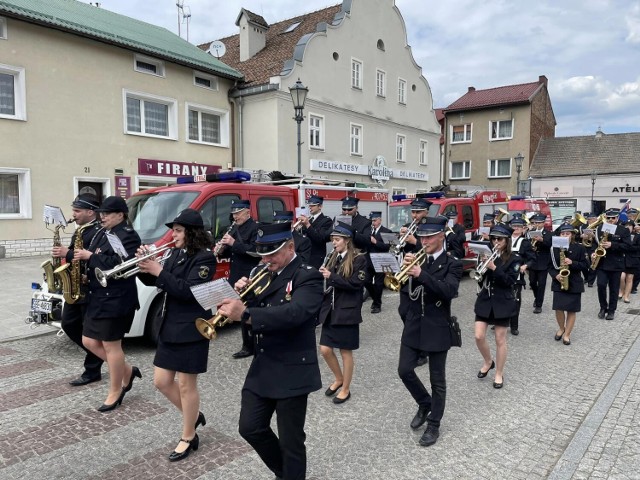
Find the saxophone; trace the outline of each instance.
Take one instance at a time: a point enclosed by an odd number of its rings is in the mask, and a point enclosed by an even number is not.
[[[41,268],[43,268],[45,281],[46,281],[49,293],[59,293],[62,287],[59,277],[55,274],[55,270],[61,266],[61,258],[57,257],[52,257],[41,264]],[[60,228],[64,229],[63,224],[59,224],[54,227],[53,243],[52,247],[61,246]],[[75,221],[74,219],[70,219],[66,222],[71,223]]]
[[[84,295],[81,290],[82,283],[81,260],[73,260],[72,262],[64,264],[55,270],[54,273],[60,280],[62,287],[63,296],[66,303],[73,304],[83,299]],[[77,228],[75,236],[73,248],[74,252],[84,248],[83,241],[83,231],[88,228],[94,225],[86,224]]]
[[[565,250],[560,248],[559,258],[560,256],[560,267],[559,274],[561,277],[560,283],[561,285],[561,290],[565,291],[569,289],[569,277],[570,273],[569,266],[565,264]]]
[[[595,270],[597,267],[601,258],[605,256],[606,256],[606,250],[604,247],[598,246],[595,251],[594,253],[595,257],[592,262],[591,267],[592,270]],[[600,243],[603,243],[608,241],[608,232],[604,232],[604,233],[601,240],[600,239]]]

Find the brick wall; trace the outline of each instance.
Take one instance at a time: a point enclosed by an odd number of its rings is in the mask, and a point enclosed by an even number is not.
[[[51,236],[46,238],[32,239],[4,240],[0,240],[0,246],[4,248],[4,258],[14,258],[46,255],[50,254],[53,243]],[[62,245],[69,245],[70,243],[71,236],[66,237],[61,237],[61,241]]]

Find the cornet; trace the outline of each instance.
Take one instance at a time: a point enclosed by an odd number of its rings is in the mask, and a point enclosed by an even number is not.
[[[384,279],[384,285],[386,287],[394,292],[398,292],[401,288],[403,284],[407,282],[410,277],[408,272],[416,265],[422,266],[428,255],[424,247],[415,254],[415,256],[413,260],[394,275],[390,274],[387,274]]]
[[[125,279],[137,274],[141,269],[137,266],[140,262],[154,257],[173,247],[176,241],[172,241],[152,250],[144,256],[134,258],[124,262],[109,270],[104,271],[96,267],[94,271],[96,278],[102,287],[107,287],[107,281],[112,278],[119,279]],[[159,262],[164,263],[165,259],[164,258]]]

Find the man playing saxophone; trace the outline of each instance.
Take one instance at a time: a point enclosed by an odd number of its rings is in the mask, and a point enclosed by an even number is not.
[[[80,270],[82,277],[79,287],[82,298],[74,303],[66,302],[63,308],[61,326],[69,338],[86,352],[84,363],[84,371],[80,377],[69,382],[73,386],[80,386],[101,380],[101,369],[103,361],[87,349],[82,344],[83,321],[87,306],[88,284],[85,279],[86,262],[78,260],[80,264]],[[67,264],[73,261],[75,246],[80,246],[80,249],[86,249],[99,229],[96,211],[100,205],[95,195],[85,193],[77,196],[72,203],[73,218],[78,228],[72,237],[70,247],[54,246],[52,250],[52,256],[66,259]],[[78,231],[82,237],[78,239]]]

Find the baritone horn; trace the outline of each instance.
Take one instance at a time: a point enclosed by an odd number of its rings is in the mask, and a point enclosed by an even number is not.
[[[423,248],[416,253],[414,258],[410,263],[406,265],[399,271],[395,275],[390,273],[386,274],[384,280],[384,286],[393,291],[394,292],[398,292],[401,288],[403,284],[407,282],[410,276],[408,272],[416,265],[422,265],[427,257],[427,251]]]
[[[597,219],[596,221],[588,225],[586,228],[594,231],[594,237],[596,233],[595,230],[599,225],[603,224],[605,219],[605,215],[601,214]],[[583,238],[582,243],[583,246],[587,247],[591,247],[592,245],[593,240],[590,238]]]
[[[265,263],[262,266],[258,266],[254,268],[249,277],[249,282],[239,293],[240,299],[243,299],[248,293],[252,292],[256,295],[260,294],[268,287],[271,282],[270,277],[264,285],[259,285],[261,281],[266,275],[270,273],[268,269],[271,263]],[[217,312],[211,319],[197,318],[195,321],[196,327],[201,335],[209,340],[215,339],[217,335],[216,331],[216,327],[220,327],[229,323],[230,319]]]
[[[140,262],[154,257],[173,247],[176,241],[170,241],[159,247],[153,249],[148,253],[140,257],[136,257],[124,262],[109,270],[104,271],[96,267],[94,271],[96,278],[102,287],[106,287],[108,280],[112,278],[117,279],[125,279],[137,274],[141,269],[137,266]],[[160,263],[164,263],[163,258]]]
[[[496,224],[500,223],[504,223],[503,220],[509,214],[508,211],[502,208],[498,208],[499,213],[496,216],[494,220],[494,221]]]
[[[587,225],[588,222],[584,216],[578,212],[576,212],[573,219],[572,219],[570,223],[575,229],[579,229],[582,225]]]

